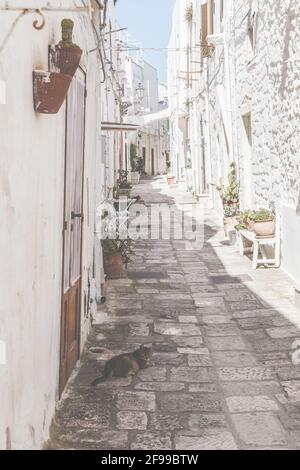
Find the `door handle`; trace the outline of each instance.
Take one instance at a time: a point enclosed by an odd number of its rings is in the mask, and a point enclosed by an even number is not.
[[[80,218],[82,221],[84,217],[83,214],[84,213],[75,213],[73,210],[71,213],[71,219],[74,220],[76,218]]]

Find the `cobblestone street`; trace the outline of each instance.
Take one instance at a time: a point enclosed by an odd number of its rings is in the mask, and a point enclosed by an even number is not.
[[[126,276],[121,279],[107,281],[107,303],[99,309],[86,349],[58,407],[49,446],[53,449],[143,449],[160,450],[164,449],[189,450],[224,449],[300,449],[300,366],[293,366],[290,357],[291,346],[295,339],[300,339],[300,313],[293,305],[293,284],[283,271],[263,268],[252,270],[250,258],[240,257],[237,247],[228,245],[219,220],[212,211],[205,209],[205,243],[176,240],[163,241],[147,240],[134,242],[134,252]],[[102,372],[105,361],[115,355],[137,349],[142,344],[154,346],[151,366],[132,378],[113,379],[93,388],[89,384]],[[168,187],[163,177],[152,180],[144,180],[134,190],[147,203],[177,204],[177,210],[194,201],[191,195],[176,186]]]

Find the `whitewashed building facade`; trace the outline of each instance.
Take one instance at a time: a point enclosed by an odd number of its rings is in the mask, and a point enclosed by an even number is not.
[[[130,153],[129,149],[131,143],[137,145],[138,155],[143,159],[144,173],[148,176],[167,173],[167,160],[169,156],[169,146],[168,119],[155,119],[147,124],[143,124],[143,117],[156,114],[167,106],[164,97],[160,96],[161,85],[159,84],[158,73],[157,69],[146,61],[142,59],[138,59],[128,54],[126,60],[126,94],[127,100],[130,105],[127,116],[128,120],[141,126],[137,132],[132,134],[128,134],[126,142],[127,146],[126,155],[128,155],[128,162],[127,167],[130,172]],[[138,93],[139,89],[143,90],[140,99]]]
[[[300,98],[299,91],[300,63],[300,6],[298,1],[280,2],[273,0],[209,0],[181,1],[177,0],[174,7],[172,32],[169,56],[169,82],[171,114],[171,159],[175,176],[186,180],[188,189],[198,194],[205,192],[222,217],[222,204],[218,193],[211,184],[226,183],[230,163],[235,161],[241,186],[240,193],[241,209],[269,208],[275,204],[282,219],[282,268],[295,279],[295,283],[300,283],[300,252],[297,241],[300,234],[299,201],[300,182],[299,125]],[[187,11],[193,12],[187,21]],[[187,85],[182,85],[183,78]]]
[[[110,185],[115,163],[107,160],[104,173],[100,122],[106,117],[103,108],[101,83],[105,75],[102,46],[99,42],[104,23],[114,12],[114,0],[105,2],[71,0],[46,2],[41,0],[4,2],[0,0],[0,210],[1,214],[0,231],[0,394],[1,398],[0,449],[39,449],[47,439],[56,404],[80,355],[90,328],[92,311],[100,292],[101,255],[100,242],[95,234],[97,208],[102,196],[107,176]],[[66,18],[74,22],[73,40],[83,51],[79,67],[71,82],[67,96],[57,114],[44,114],[34,109],[34,97],[39,96],[33,82],[33,71],[42,71],[48,78],[45,83],[52,83],[53,76],[49,74],[49,46],[57,44],[62,40],[61,21]],[[35,106],[41,106],[40,101],[35,101]]]

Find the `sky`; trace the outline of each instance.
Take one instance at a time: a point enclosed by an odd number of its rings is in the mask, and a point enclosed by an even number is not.
[[[130,41],[135,39],[140,47],[149,48],[164,48],[168,46],[170,36],[173,0],[118,0],[117,5],[117,18],[121,27],[128,27]],[[158,69],[160,82],[166,82],[167,76],[167,50],[161,51],[144,51],[143,58]]]

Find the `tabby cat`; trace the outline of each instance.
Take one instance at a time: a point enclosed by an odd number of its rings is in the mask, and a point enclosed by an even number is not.
[[[117,377],[126,377],[134,375],[140,371],[148,366],[149,362],[152,352],[152,348],[141,345],[139,349],[131,353],[127,353],[114,357],[107,362],[105,366],[103,375],[93,381],[91,385],[95,386],[105,381],[110,378]]]

